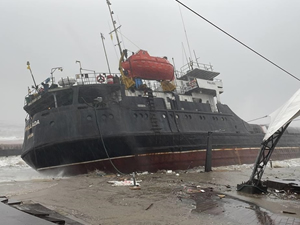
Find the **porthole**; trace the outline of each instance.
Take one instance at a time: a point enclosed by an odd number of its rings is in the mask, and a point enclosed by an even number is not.
[[[206,118],[204,115],[203,117],[204,121]]]
[[[111,114],[109,114],[109,118],[112,119],[115,117]]]
[[[54,121],[50,121],[49,125],[50,123],[50,126],[54,126]]]
[[[202,116],[200,116],[201,121],[202,120]]]
[[[189,119],[192,119],[192,116],[190,115],[188,115]]]
[[[141,113],[139,114],[142,119],[143,117],[145,116]]]
[[[161,117],[166,118],[166,115],[164,114],[161,115],[163,116]]]
[[[145,118],[148,118],[148,114],[146,112],[145,114]]]
[[[92,116],[88,115],[87,118],[88,121],[92,120]]]
[[[138,116],[135,112],[133,116],[135,117],[133,118],[135,118],[139,117]]]
[[[185,118],[188,119],[188,115],[185,115]]]
[[[105,114],[101,114],[103,115],[101,116],[103,120],[107,119],[107,116]]]
[[[211,117],[213,118],[214,121],[215,119],[215,117]]]
[[[177,120],[179,117],[180,116],[176,114],[175,116]]]

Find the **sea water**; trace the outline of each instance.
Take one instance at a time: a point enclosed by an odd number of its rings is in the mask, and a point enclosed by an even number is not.
[[[30,167],[24,162],[20,156],[10,156],[8,157],[0,157],[0,183],[2,182],[6,182],[23,181],[35,179],[42,179],[43,175],[39,173]]]
[[[3,121],[0,120],[0,144],[9,144],[18,143],[22,143],[24,132],[24,125],[18,124],[14,124]]]

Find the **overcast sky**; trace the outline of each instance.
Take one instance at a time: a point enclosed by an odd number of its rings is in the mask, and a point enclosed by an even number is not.
[[[107,68],[100,35],[101,31],[106,38],[105,43],[112,70],[117,73],[117,51],[108,34],[112,28],[107,5],[105,0],[0,0],[0,29],[1,101],[0,121],[5,121],[10,124],[19,124],[23,125],[26,114],[23,110],[24,98],[27,93],[27,87],[33,84],[30,74],[26,67],[26,62],[29,61],[37,83],[41,82],[50,76],[50,71],[52,67],[63,66],[64,72],[55,72],[56,78],[69,76],[73,77],[79,70],[79,66],[74,62],[80,59],[83,68],[106,72]],[[221,96],[221,102],[227,104],[239,116],[246,121],[269,114],[280,106],[292,96],[300,87],[300,83],[225,35],[203,20],[184,8],[181,9],[191,49],[194,50],[202,63],[211,63],[216,71],[221,73],[218,78],[223,80],[224,92]],[[300,16],[299,10],[300,2],[295,0],[284,1],[272,0],[181,0],[194,10],[254,49],[290,72],[299,77],[300,51],[300,32],[299,28]],[[178,4],[173,0],[111,0],[111,6],[118,25],[122,24],[121,31],[124,36],[122,40],[126,48],[132,51],[136,51],[140,48],[146,50],[153,56],[166,56],[170,59],[174,58],[176,69],[185,64],[182,45],[188,50]],[[267,120],[261,120],[257,123],[269,122]]]

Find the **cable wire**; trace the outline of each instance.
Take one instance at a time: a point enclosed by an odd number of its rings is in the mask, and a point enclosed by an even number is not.
[[[213,23],[193,10],[189,7],[184,4],[178,0],[174,0],[195,14],[199,17],[201,18],[219,30],[239,43],[264,59],[270,63],[286,73],[287,74],[299,81],[300,81],[300,79],[294,75],[278,65],[264,56],[253,49],[236,38],[230,34]]]
[[[128,175],[124,173],[123,173],[116,167],[112,161],[110,156],[109,155],[105,144],[102,136],[102,132],[101,132],[99,123],[97,115],[96,107],[91,105],[87,103],[83,97],[82,98],[83,100],[87,106],[93,108],[95,116],[98,132],[100,136],[103,147],[103,149],[104,149],[108,159],[109,159],[110,162],[113,167],[116,171],[118,173],[122,175]]]
[[[121,30],[117,30],[117,32],[121,34],[121,37],[124,37],[126,39],[136,47],[139,49],[141,48],[138,46],[128,38],[123,34],[119,31]]]
[[[268,117],[268,115],[265,115],[265,116],[254,119],[247,121],[247,123],[258,120],[264,118]]]

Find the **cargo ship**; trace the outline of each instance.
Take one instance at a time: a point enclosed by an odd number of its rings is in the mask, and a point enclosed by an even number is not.
[[[191,60],[177,71],[166,57],[154,57],[144,50],[140,50],[128,57],[127,51],[121,49],[119,44],[120,55],[119,73],[103,72],[88,72],[82,71],[73,77],[62,78],[56,83],[53,74],[39,85],[35,85],[31,93],[26,96],[24,109],[27,113],[23,147],[21,156],[25,162],[33,168],[41,172],[54,171],[72,173],[83,173],[97,169],[105,171],[128,173],[134,171],[155,171],[164,169],[183,170],[204,165],[208,143],[210,143],[212,150],[212,166],[219,166],[249,163],[253,163],[259,152],[262,141],[267,129],[267,125],[249,124],[240,118],[225,104],[221,103],[220,97],[223,92],[223,82],[216,78],[220,73],[213,70],[212,65],[204,64]],[[300,157],[300,134],[299,129],[290,127],[285,132],[272,156],[273,161]],[[117,37],[116,26],[114,30]]]
[[[21,156],[27,164],[38,171],[61,170],[66,170],[74,172],[83,172],[95,170],[128,172],[135,171],[154,171],[164,169],[185,169],[204,165],[208,139],[211,135],[212,150],[212,166],[218,166],[236,164],[253,163],[259,151],[267,126],[247,123],[240,118],[225,104],[221,103],[220,96],[223,92],[223,82],[216,78],[220,73],[213,70],[211,65],[196,63],[190,63],[182,67],[180,71],[175,71],[171,63],[164,58],[150,56],[147,51],[141,50],[126,60],[120,60],[120,74],[96,73],[84,73],[78,74],[73,78],[64,78],[55,83],[55,79],[47,79],[36,92],[26,96],[24,110],[28,113],[26,123],[23,147]],[[291,127],[284,134],[272,156],[272,160],[281,159],[296,158],[300,156],[300,136],[299,129]]]

